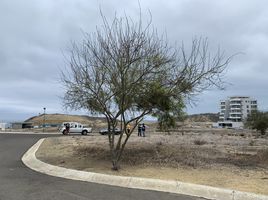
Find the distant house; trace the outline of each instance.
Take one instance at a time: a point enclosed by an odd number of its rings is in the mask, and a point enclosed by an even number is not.
[[[11,124],[9,123],[0,123],[0,130],[4,130],[10,128],[11,128]]]
[[[15,122],[13,123],[12,124],[12,128],[15,129],[20,129],[29,128],[33,128],[33,123],[27,122]]]

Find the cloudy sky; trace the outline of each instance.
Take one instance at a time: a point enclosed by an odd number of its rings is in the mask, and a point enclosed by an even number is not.
[[[79,0],[0,0],[0,7],[0,121],[24,120],[29,117],[42,113],[45,106],[48,113],[75,113],[62,109],[61,97],[64,91],[59,81],[59,72],[65,65],[63,55],[70,45],[70,41],[79,41],[82,37],[82,31],[91,32],[102,23],[99,11],[100,7],[105,16],[110,20],[116,11],[119,16],[125,13],[135,19],[139,12],[139,1],[145,18],[145,20],[149,9],[153,18],[153,25],[161,32],[165,31],[170,42],[175,42],[189,44],[194,37],[208,37],[211,48],[221,47],[229,56],[239,52],[240,54],[233,59],[228,68],[225,80],[230,83],[225,91],[211,90],[199,95],[195,106],[188,106],[187,113],[219,112],[219,100],[234,95],[243,95],[255,97],[258,101],[260,110],[268,110],[268,66],[268,0],[223,0],[219,1],[211,0],[141,0],[137,1],[101,0],[97,1]]]

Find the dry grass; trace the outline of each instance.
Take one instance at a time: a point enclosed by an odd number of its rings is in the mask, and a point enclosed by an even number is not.
[[[268,138],[256,138],[251,132],[243,131],[243,136],[240,135],[241,131],[231,130],[219,130],[209,129],[200,131],[192,129],[191,131],[187,130],[183,136],[180,132],[161,133],[147,132],[147,137],[144,138],[133,135],[130,139],[126,147],[121,164],[121,170],[117,172],[111,170],[110,154],[108,144],[107,137],[96,134],[85,136],[72,136],[53,138],[48,138],[41,146],[37,153],[37,157],[43,161],[56,165],[74,169],[126,176],[132,176],[176,180],[219,187],[222,187],[257,193],[268,194]]]
[[[121,163],[122,165],[137,166],[149,166],[170,167],[175,168],[182,167],[205,168],[210,168],[221,165],[228,166],[235,166],[241,168],[267,168],[268,140],[264,139],[255,138],[245,131],[243,137],[238,134],[233,134],[236,136],[228,136],[227,134],[217,133],[212,134],[208,132],[205,133],[193,132],[183,136],[180,134],[172,133],[172,135],[156,134],[149,135],[149,137],[142,139],[138,137],[132,137],[125,149]],[[110,152],[108,148],[108,144],[102,145],[106,140],[93,144],[78,146],[74,148],[74,152],[75,156],[80,156],[95,160],[110,161]]]
[[[231,165],[236,166],[242,168],[254,168],[256,167],[267,168],[268,160],[268,150],[260,150],[254,155],[239,153],[225,153],[219,150],[215,147],[209,146],[203,146],[197,145],[199,146],[169,145],[159,142],[155,144],[149,144],[145,146],[138,146],[130,145],[125,149],[123,157],[121,163],[122,165],[137,166],[149,166],[170,167],[175,168],[182,167],[205,168],[210,168],[214,166],[221,165]],[[105,161],[110,162],[110,152],[108,148],[92,146],[88,146],[86,147],[76,147],[74,151],[74,156],[85,157],[91,159]],[[205,144],[203,140],[201,140],[203,145]]]

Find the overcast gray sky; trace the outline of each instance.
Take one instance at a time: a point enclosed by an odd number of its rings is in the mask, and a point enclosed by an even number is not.
[[[135,19],[139,12],[139,1],[107,0],[92,1],[84,0],[1,0],[0,7],[0,121],[11,120],[24,120],[29,117],[43,113],[43,107],[47,108],[47,113],[75,113],[62,109],[60,97],[64,92],[59,81],[59,69],[65,66],[63,54],[70,45],[70,40],[79,41],[82,37],[81,29],[87,32],[93,32],[96,26],[102,25],[99,11],[99,7],[108,19],[113,17],[116,11],[119,16],[125,13]],[[229,56],[238,52],[243,53],[233,59],[228,68],[226,79],[230,84],[225,91],[210,90],[198,96],[199,101],[192,107],[188,106],[187,113],[219,112],[219,100],[232,95],[243,95],[255,97],[258,101],[260,110],[268,110],[268,93],[267,89],[268,81],[268,1],[264,0],[168,0],[164,1],[158,0],[139,0],[144,17],[148,19],[148,9],[152,12],[153,24],[160,32],[165,31],[170,42],[175,42],[189,44],[194,37],[208,37],[211,48],[216,48],[220,46]]]

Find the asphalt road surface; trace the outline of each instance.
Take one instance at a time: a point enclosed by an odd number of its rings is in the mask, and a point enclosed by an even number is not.
[[[0,133],[0,200],[94,200],[100,200],[104,199],[115,200],[148,200],[161,200],[203,200],[203,198],[191,197],[182,195],[160,192],[131,189],[117,187],[77,181],[54,177],[36,172],[28,168],[22,163],[21,158],[28,149],[41,138],[46,137],[52,137],[47,135],[8,134]]]

